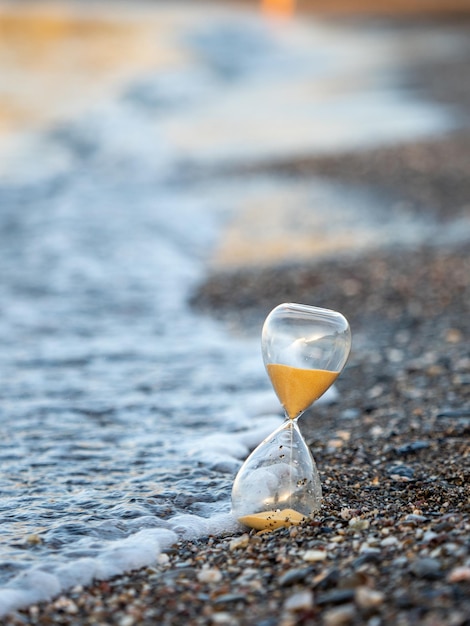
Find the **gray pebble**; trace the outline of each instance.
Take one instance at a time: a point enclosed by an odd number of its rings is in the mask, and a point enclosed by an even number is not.
[[[336,589],[331,591],[323,593],[318,595],[316,599],[316,604],[320,606],[327,604],[341,604],[353,600],[355,595],[355,589]]]
[[[311,575],[314,570],[312,567],[306,567],[302,568],[297,568],[289,570],[282,575],[279,579],[279,585],[282,587],[288,587],[303,581]]]
[[[414,441],[416,442],[407,443],[400,446],[396,449],[397,454],[402,455],[412,454],[417,452],[421,450],[429,448],[430,446],[429,442],[425,441]]]
[[[410,466],[403,464],[392,464],[387,467],[387,473],[391,476],[397,476],[406,478],[410,480],[414,478],[414,470]]]
[[[442,573],[440,564],[438,560],[430,557],[425,557],[423,558],[418,558],[410,564],[410,568],[411,572],[418,578],[433,579],[437,579],[441,577]]]

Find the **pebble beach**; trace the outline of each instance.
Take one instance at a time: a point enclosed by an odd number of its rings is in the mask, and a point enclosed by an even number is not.
[[[267,625],[322,624],[334,626],[349,624],[466,625],[470,614],[470,576],[469,399],[470,361],[468,349],[470,287],[468,246],[451,249],[425,249],[406,254],[388,253],[348,262],[347,274],[342,263],[278,270],[276,294],[305,300],[315,292],[317,302],[336,306],[349,313],[356,342],[349,363],[338,381],[339,398],[333,405],[315,408],[302,418],[301,426],[317,462],[323,486],[322,513],[299,526],[260,535],[253,532],[175,544],[155,566],[88,587],[74,589],[51,603],[36,605],[7,617],[4,624],[111,624],[119,626],[138,624],[200,624]],[[249,289],[256,289],[256,301],[269,303],[273,295],[262,291],[268,283],[266,271],[231,277],[247,302]],[[236,302],[234,285],[225,283],[227,302]],[[256,325],[254,309],[250,307],[245,321]],[[215,283],[204,285],[204,292],[215,290]],[[224,315],[230,317],[233,310],[224,306]]]
[[[175,543],[150,566],[108,580],[75,587],[49,602],[36,603],[1,618],[5,626],[68,624],[127,626],[149,625],[308,626],[392,626],[465,626],[470,624],[470,249],[468,221],[470,206],[470,82],[464,78],[470,64],[470,45],[457,60],[411,63],[405,77],[411,87],[430,100],[452,106],[459,120],[459,128],[437,136],[322,155],[306,154],[191,170],[187,175],[196,179],[266,176],[292,181],[325,180],[330,184],[356,186],[372,190],[383,202],[377,212],[399,211],[410,221],[432,218],[436,234],[409,246],[395,240],[389,245],[344,250],[339,254],[275,260],[229,267],[214,263],[188,298],[188,305],[199,315],[214,317],[234,335],[257,336],[268,311],[281,302],[300,302],[341,311],[352,325],[353,349],[347,365],[336,383],[338,392],[333,402],[316,406],[302,416],[300,426],[316,461],[324,491],[321,513],[297,526],[262,534],[247,530]],[[470,21],[446,22],[444,27],[464,34],[470,32]],[[405,29],[414,27],[406,22],[394,26]]]

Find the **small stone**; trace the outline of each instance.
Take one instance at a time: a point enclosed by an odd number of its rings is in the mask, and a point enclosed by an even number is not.
[[[247,602],[246,593],[227,593],[217,597],[215,600],[213,600],[214,605],[219,605],[231,603],[243,602]]]
[[[54,607],[68,614],[73,615],[78,613],[78,607],[74,601],[65,597],[61,596],[54,603]]]
[[[427,557],[422,558],[418,558],[410,564],[410,570],[416,577],[421,578],[429,579],[431,580],[440,578],[442,573],[440,563],[435,558]]]
[[[427,521],[427,519],[425,516],[421,515],[414,514],[412,513],[413,514],[408,514],[405,519],[405,521],[420,523]]]
[[[312,586],[316,589],[320,590],[324,590],[337,585],[340,578],[340,573],[338,569],[334,569],[330,570],[324,570],[314,577],[312,582]]]
[[[396,537],[392,536],[388,536],[381,540],[380,545],[383,547],[388,547],[393,546],[398,544],[398,540]]]
[[[447,576],[447,581],[451,583],[455,583],[467,581],[470,581],[470,567],[466,566],[455,567]]]
[[[402,455],[412,454],[417,452],[421,450],[429,448],[430,446],[429,442],[425,441],[415,441],[415,442],[404,444],[400,446],[396,449],[397,454]]]
[[[327,604],[342,604],[350,601],[354,599],[355,593],[353,589],[335,589],[318,595],[316,602],[319,606]]]
[[[369,520],[360,518],[358,517],[354,517],[349,520],[349,527],[354,530],[357,531],[365,530],[369,528],[370,524]]]
[[[228,612],[215,612],[211,617],[211,623],[217,625],[235,626],[239,623],[237,619]]]
[[[448,418],[452,419],[457,418],[470,418],[470,410],[467,408],[459,409],[445,408],[440,410],[437,414],[436,418]]]
[[[362,550],[360,556],[355,559],[352,564],[354,569],[358,569],[366,564],[377,564],[381,562],[381,555],[380,550],[372,549],[369,546],[368,549]]]
[[[316,550],[312,549],[305,552],[302,559],[308,562],[315,562],[324,561],[327,557],[327,552],[323,550]]]
[[[353,515],[352,512],[353,511],[349,508],[344,507],[344,508],[341,509],[340,515],[342,519],[347,521],[351,519]]]
[[[201,570],[197,575],[198,581],[202,583],[215,583],[219,582],[222,578],[222,574],[220,570],[216,568],[207,568]]]
[[[362,586],[366,585],[368,580],[368,576],[365,572],[359,571],[361,572],[354,572],[344,575],[340,579],[339,584],[339,588],[344,589],[355,589]]]
[[[368,610],[378,608],[384,601],[384,595],[382,592],[369,588],[365,586],[361,586],[356,589],[355,595],[355,599],[356,603],[360,608]]]
[[[410,467],[404,464],[393,464],[387,467],[387,472],[393,480],[402,481],[411,481],[414,477],[414,470]]]
[[[157,562],[158,564],[163,566],[168,565],[170,561],[169,556],[165,553],[160,553],[157,558]]]
[[[355,608],[352,604],[348,604],[341,607],[334,608],[327,610],[324,614],[323,619],[325,626],[346,626],[352,623],[355,617],[356,612]]]
[[[424,533],[423,538],[422,538],[424,543],[429,543],[437,537],[438,537],[438,533],[435,532],[431,530],[429,530]]]
[[[238,537],[233,538],[230,542],[229,546],[229,550],[232,551],[242,548],[246,548],[249,544],[249,535],[245,533],[245,534],[242,535]]]
[[[313,573],[313,567],[305,567],[303,568],[296,568],[289,570],[282,575],[279,579],[278,583],[280,587],[288,587],[303,581]]]
[[[359,553],[362,554],[364,553],[369,554],[374,554],[378,555],[381,551],[377,548],[372,546],[367,542],[363,542],[365,543],[362,543],[359,549]]]
[[[307,611],[313,607],[313,593],[309,590],[304,590],[294,594],[287,599],[284,604],[284,610],[291,612],[303,611]]]
[[[455,344],[461,342],[463,338],[462,332],[458,329],[454,328],[449,328],[446,333],[446,341],[449,343]]]

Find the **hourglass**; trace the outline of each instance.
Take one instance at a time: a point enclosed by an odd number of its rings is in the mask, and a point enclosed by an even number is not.
[[[274,389],[284,409],[286,418],[283,424],[261,443],[242,465],[235,479],[232,491],[232,513],[242,524],[260,530],[291,526],[319,511],[322,494],[320,480],[314,459],[298,427],[298,419],[334,382],[342,370],[349,355],[351,344],[351,335],[348,321],[339,312],[300,304],[286,303],[278,306],[267,316],[262,331],[262,350],[264,363]]]

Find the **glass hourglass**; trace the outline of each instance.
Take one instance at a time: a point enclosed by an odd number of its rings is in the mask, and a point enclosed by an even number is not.
[[[232,514],[243,524],[259,530],[271,529],[300,523],[304,519],[319,511],[322,494],[320,480],[314,459],[298,427],[298,419],[334,382],[344,367],[350,352],[351,336],[348,321],[338,312],[301,304],[286,303],[278,306],[267,316],[262,331],[262,350],[264,363],[274,389],[285,411],[286,418],[283,424],[261,443],[251,454],[241,467],[234,481],[232,492]]]

